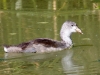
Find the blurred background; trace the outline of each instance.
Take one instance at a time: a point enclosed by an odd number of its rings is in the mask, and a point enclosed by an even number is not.
[[[0,65],[0,74],[5,75],[19,75],[17,74],[24,75],[51,75],[96,75],[100,75],[100,25],[100,1],[98,0],[0,0]],[[6,44],[11,45],[15,45],[24,42],[32,40],[36,38],[48,38],[56,40],[61,40],[59,35],[60,29],[62,25],[66,20],[70,20],[76,22],[78,26],[82,31],[84,34],[82,35],[74,33],[71,37],[73,41],[74,47],[68,50],[66,50],[59,52],[45,54],[23,53],[5,53],[2,45]]]

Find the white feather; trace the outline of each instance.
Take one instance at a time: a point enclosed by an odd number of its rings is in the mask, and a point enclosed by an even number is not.
[[[7,52],[8,52],[8,50],[5,46],[4,48],[4,51]]]

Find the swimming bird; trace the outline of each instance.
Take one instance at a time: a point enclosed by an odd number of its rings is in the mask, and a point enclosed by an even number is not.
[[[72,42],[71,38],[70,37],[72,33],[77,32],[83,34],[81,30],[80,30],[75,22],[69,21],[65,21],[67,22],[64,22],[61,28],[60,33],[61,41],[54,40],[46,38],[40,38],[29,41],[28,42],[24,42],[20,44],[16,45],[10,45],[12,46],[8,45],[5,45],[4,47],[4,51],[7,52],[30,52],[37,53],[52,52],[59,51],[69,48],[73,45]]]

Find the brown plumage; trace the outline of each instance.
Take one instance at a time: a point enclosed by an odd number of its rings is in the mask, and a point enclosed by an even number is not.
[[[57,47],[56,41],[55,41],[48,39],[35,39],[34,42],[34,44],[42,44],[46,47],[52,47],[50,46],[54,47]]]
[[[62,40],[63,41],[58,41],[50,39],[44,38],[39,38],[28,42],[24,42],[21,44],[9,46],[4,46],[4,51],[7,52],[35,52],[40,53],[47,52],[56,51],[60,51],[66,48],[70,48],[73,44],[72,43],[72,39],[71,41],[70,35],[74,32],[78,32],[82,34],[81,30],[77,27],[75,22],[69,21],[65,21],[67,22],[64,22],[61,28],[60,32],[60,36]]]
[[[26,47],[27,49],[27,46],[31,43],[29,42],[24,42],[15,46],[22,48],[24,50]]]

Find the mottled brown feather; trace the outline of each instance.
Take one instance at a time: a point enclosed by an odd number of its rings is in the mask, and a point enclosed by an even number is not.
[[[23,42],[23,43],[16,45],[3,45],[7,48],[8,48],[12,46],[13,47],[18,47],[22,48],[23,51],[26,47],[27,49],[27,46],[31,43],[29,42]]]
[[[24,42],[16,46],[19,47],[20,47],[24,50],[26,47],[27,49],[27,46],[31,43],[29,42]]]
[[[8,48],[13,45],[3,45],[4,47]]]
[[[39,38],[40,39],[35,39],[33,43],[34,44],[41,44],[46,47],[55,47],[56,48],[60,46],[64,46],[64,43],[63,43],[49,39],[45,39]]]
[[[17,45],[13,45],[13,47],[16,46],[14,47],[19,47],[23,49],[21,50],[23,50],[29,46],[31,45],[32,47],[32,44],[36,44],[36,45],[40,44],[44,46],[45,47],[55,47],[55,48],[59,47],[63,47],[65,44],[66,43],[61,43],[61,42],[49,39],[43,38],[37,38],[39,39],[32,40],[28,42],[24,42],[20,44]],[[8,48],[12,46],[10,45],[5,45],[5,47],[7,47]]]

